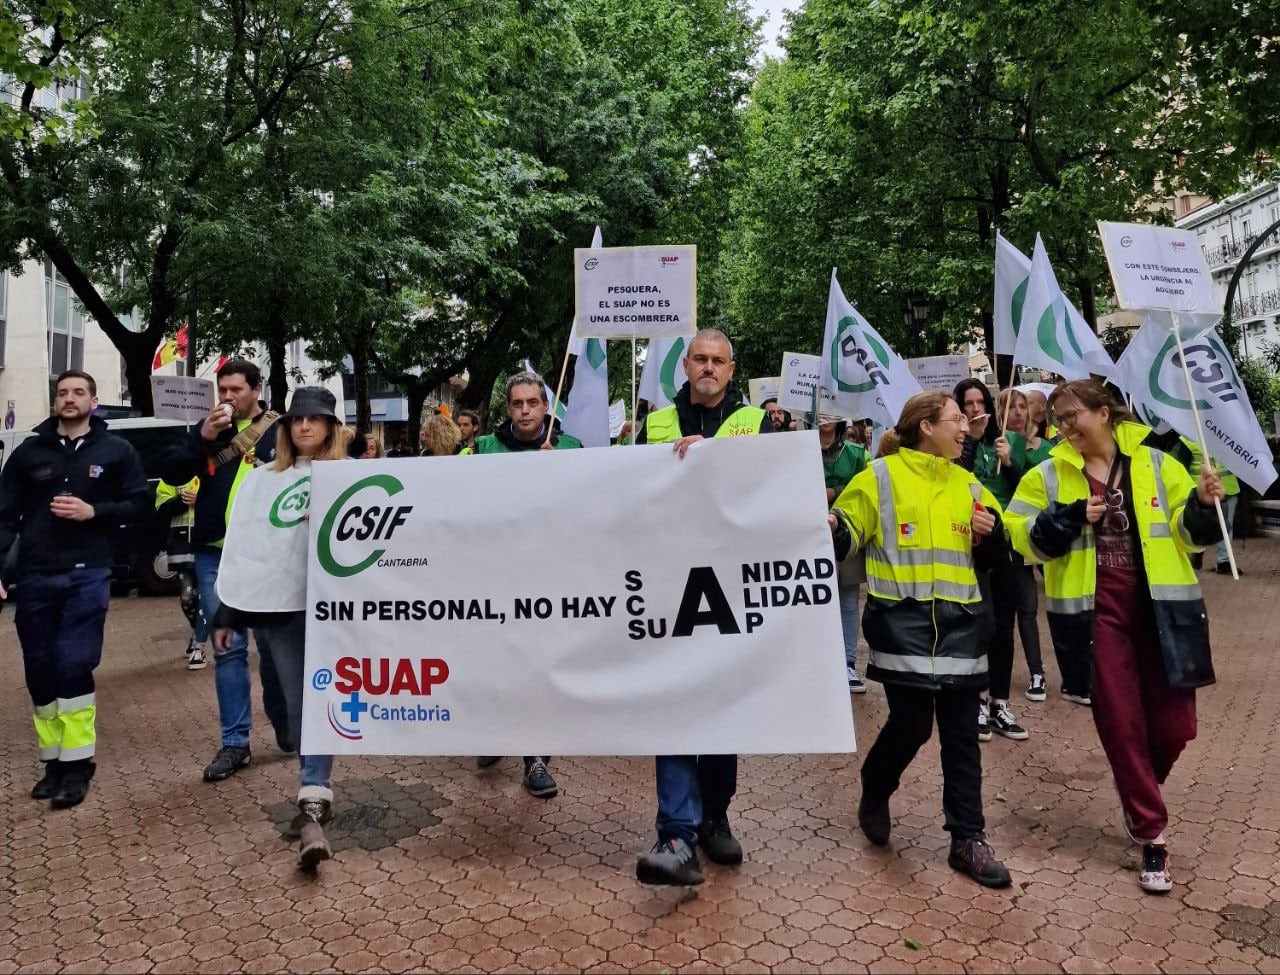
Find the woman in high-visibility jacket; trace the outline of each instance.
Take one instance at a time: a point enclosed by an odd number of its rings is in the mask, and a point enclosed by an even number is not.
[[[1188,554],[1216,540],[1220,533],[1212,502],[1223,495],[1218,475],[1203,469],[1197,484],[1178,461],[1143,442],[1151,430],[1135,422],[1096,379],[1062,383],[1050,397],[1050,407],[1066,439],[1051,452],[1051,458],[1026,474],[1003,518],[1014,546],[1028,561],[1045,563],[1047,611],[1055,643],[1072,644],[1087,673],[1092,652],[1093,717],[1118,790],[1128,833],[1144,850],[1139,884],[1149,892],[1166,892],[1172,887],[1164,834],[1168,815],[1160,789],[1180,752],[1196,733],[1194,688],[1213,682],[1205,607]]]
[[[936,712],[944,781],[943,799],[946,827],[952,838],[948,864],[988,887],[1008,886],[1011,877],[987,844],[981,798],[981,755],[974,720],[981,692],[988,682],[983,632],[985,625],[974,561],[1003,553],[1003,537],[995,498],[955,461],[963,449],[968,424],[958,405],[946,393],[921,393],[908,400],[896,426],[881,437],[881,457],[854,478],[835,501],[831,518],[837,553],[842,559],[853,549],[865,549],[868,595],[863,624],[870,650],[868,678],[884,683],[889,719],[863,762],[859,824],[871,843],[886,845],[891,829],[889,802],[906,768],[931,735]]]

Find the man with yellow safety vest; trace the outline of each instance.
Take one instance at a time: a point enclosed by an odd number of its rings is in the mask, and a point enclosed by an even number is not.
[[[32,436],[16,447],[0,478],[0,552],[7,552],[17,538],[16,578],[0,584],[0,599],[7,595],[4,585],[14,585],[16,601],[15,625],[22,649],[26,685],[32,700],[34,724],[44,775],[31,792],[32,799],[49,799],[53,808],[69,808],[83,801],[95,770],[96,704],[94,672],[101,658],[115,543],[124,524],[137,524],[145,514],[149,492],[141,461],[128,442],[108,431],[104,420],[91,414],[97,403],[95,381],[86,372],[68,371],[57,377],[54,416],[37,425]]]
[[[157,512],[168,516],[170,525],[165,547],[168,566],[177,575],[180,586],[180,606],[192,629],[185,651],[188,670],[200,670],[207,666],[207,658],[203,645],[208,638],[208,622],[200,613],[198,584],[195,576],[194,551],[191,545],[191,533],[194,523],[194,506],[199,486],[199,477],[194,477],[181,488],[162,481],[157,484],[155,502]]]
[[[192,537],[200,602],[207,620],[211,620],[219,607],[216,584],[221,564],[222,549],[233,500],[247,474],[274,459],[277,433],[276,414],[265,410],[259,400],[263,380],[257,364],[235,358],[224,363],[216,374],[218,402],[209,415],[169,452],[161,475],[170,484],[182,484],[197,476],[203,478],[194,509]],[[226,651],[214,650],[215,686],[218,703],[221,745],[213,760],[204,768],[203,777],[206,782],[223,781],[252,763],[250,739],[252,716],[248,632],[240,628]],[[286,753],[295,751],[297,743],[291,740],[286,702],[264,632],[255,629],[264,709],[274,729],[278,746]]]
[[[1166,893],[1172,885],[1164,833],[1169,816],[1160,790],[1181,750],[1196,734],[1195,688],[1214,683],[1205,605],[1188,554],[1221,537],[1213,502],[1223,494],[1217,475],[1203,468],[1196,483],[1174,458],[1144,443],[1151,429],[1130,420],[1129,414],[1096,379],[1060,384],[1048,404],[1065,436],[1047,461],[1025,474],[1004,516],[1014,546],[1028,562],[1044,562],[1048,619],[1059,640],[1075,642],[1086,662],[1092,656],[1093,717],[1119,793],[1127,832],[1144,847],[1139,886],[1151,893]]]
[[[738,763],[736,755],[686,755],[656,757],[657,813],[657,843],[637,861],[636,876],[644,884],[695,885],[703,881],[697,850],[699,845],[712,862],[723,865],[739,865],[743,857],[741,844],[731,833],[727,809],[736,790]],[[678,458],[683,458],[692,445],[702,440],[773,432],[773,424],[765,410],[744,404],[740,393],[730,386],[735,367],[731,341],[720,331],[709,329],[700,331],[688,345],[684,365],[688,380],[676,395],[674,405],[648,413],[636,441],[640,444],[671,443]]]
[[[969,424],[959,405],[946,392],[918,393],[907,402],[896,425],[881,436],[881,457],[853,479],[835,502],[831,517],[837,557],[844,558],[852,550],[865,549],[868,593],[863,626],[871,652],[867,676],[884,684],[890,717],[864,760],[858,819],[863,832],[875,846],[888,844],[892,823],[889,802],[910,762],[930,737],[936,713],[941,750],[945,827],[952,836],[948,864],[988,888],[1008,886],[1011,876],[987,843],[981,796],[982,760],[974,719],[982,690],[988,685],[988,665],[984,642],[985,619],[976,571],[1005,554],[997,501],[970,473],[958,464]]]

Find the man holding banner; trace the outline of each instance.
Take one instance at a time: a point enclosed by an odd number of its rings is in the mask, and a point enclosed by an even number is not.
[[[462,454],[476,454],[573,449],[582,447],[582,443],[570,435],[559,432],[559,424],[549,416],[550,404],[544,381],[534,373],[525,371],[511,375],[506,382],[507,419],[494,434],[477,436],[474,448],[463,449]],[[551,799],[558,793],[558,785],[548,770],[549,756],[524,756],[523,784],[533,797]],[[498,756],[477,756],[477,766],[482,769],[492,767],[498,760]]]
[[[744,856],[740,842],[732,834],[726,813],[737,786],[737,755],[681,755],[656,757],[658,811],[656,824],[658,839],[651,851],[638,860],[636,874],[641,883],[686,886],[703,882],[697,850],[700,845],[712,863],[738,865]],[[735,367],[732,344],[722,332],[702,329],[689,344],[683,366],[689,378],[676,395],[674,405],[649,413],[638,436],[637,443],[671,443],[681,459],[693,444],[708,438],[750,435],[773,432],[773,425],[764,410],[744,404],[739,393],[730,386]]]

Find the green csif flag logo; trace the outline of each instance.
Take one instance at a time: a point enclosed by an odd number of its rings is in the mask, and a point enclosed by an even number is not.
[[[1013,290],[1010,300],[1010,319],[1015,339],[1019,333],[1021,328],[1021,318],[1030,281],[1030,275],[1024,277],[1018,286]]]
[[[1041,350],[1059,364],[1066,364],[1066,360],[1059,336],[1065,334],[1067,341],[1075,355],[1075,362],[1083,361],[1083,354],[1072,330],[1064,300],[1058,295],[1045,309],[1038,322],[1036,337]]]
[[[276,528],[292,528],[305,520],[309,507],[309,495],[310,475],[306,475],[284,489],[273,502],[269,512],[269,523]]]
[[[830,347],[831,374],[834,378],[839,392],[858,394],[870,392],[878,385],[889,385],[889,379],[885,372],[890,366],[890,358],[888,350],[872,336],[861,329],[858,320],[851,315],[839,320],[835,336]],[[867,373],[868,381],[860,383],[848,383],[843,380],[841,368],[842,360],[854,358]],[[859,342],[859,335],[864,340],[870,351]]]
[[[375,564],[385,553],[385,548],[375,548],[351,562],[340,561],[334,547],[346,549],[349,542],[385,542],[390,540],[397,529],[404,525],[409,514],[413,509],[413,505],[392,505],[384,503],[404,490],[403,482],[388,474],[377,474],[360,479],[344,490],[328,509],[321,523],[317,545],[317,557],[323,569],[332,576],[343,578],[354,576]],[[359,503],[353,503],[360,494],[367,491],[379,493]]]
[[[1194,385],[1201,390],[1213,394],[1219,402],[1215,404],[1203,398],[1196,398],[1196,408],[1204,411],[1239,400],[1243,385],[1227,351],[1215,333],[1209,332],[1184,346],[1187,368]],[[1148,388],[1153,399],[1166,406],[1183,411],[1191,411],[1192,403],[1181,393],[1186,386],[1182,373],[1174,336],[1170,333],[1154,358],[1148,374]]]
[[[685,354],[686,339],[680,336],[673,344],[660,366],[659,379],[660,385],[668,401],[674,402],[679,389],[676,383],[676,370]]]

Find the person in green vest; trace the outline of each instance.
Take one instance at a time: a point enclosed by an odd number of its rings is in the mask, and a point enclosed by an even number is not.
[[[1216,544],[1216,571],[1220,574],[1231,575],[1230,561],[1227,552],[1227,540],[1235,537],[1233,521],[1240,495],[1240,486],[1237,477],[1220,464],[1215,463],[1225,496],[1221,500],[1222,511],[1227,527],[1227,536]],[[1203,464],[1203,452],[1199,443],[1180,436],[1178,442],[1171,452],[1172,456],[1186,467],[1193,478],[1198,480]],[[1202,553],[1192,555],[1192,563],[1198,570],[1202,565]]]
[[[823,458],[827,502],[829,507],[854,477],[869,465],[870,457],[865,447],[846,440],[848,420],[824,421],[819,426],[819,440]],[[839,599],[849,690],[855,694],[865,693],[868,687],[859,677],[856,664],[859,617],[859,595],[863,572],[857,559],[841,562],[838,580]]]
[[[988,646],[990,687],[989,698],[980,700],[977,724],[979,741],[989,741],[994,733],[1011,740],[1026,740],[1029,736],[1027,730],[1018,724],[1009,704],[1014,649],[1013,630],[1016,583],[1010,578],[1014,567],[1005,541],[1006,557],[991,561],[989,569],[977,573],[989,624]],[[1000,432],[995,404],[990,391],[981,381],[971,378],[958,383],[953,396],[969,422],[969,431],[959,463],[971,471],[983,487],[990,492],[1003,511],[1017,488],[1025,460],[1022,451],[1026,443],[1019,438],[1018,447]]]
[[[639,858],[635,872],[641,883],[685,886],[699,884],[703,881],[698,854],[699,845],[713,863],[733,866],[742,862],[742,846],[731,832],[727,812],[736,789],[738,764],[736,755],[656,756],[657,841],[649,853]],[[701,330],[688,345],[683,365],[688,379],[676,395],[673,405],[648,413],[637,436],[637,444],[671,443],[678,457],[683,458],[691,446],[705,439],[771,433],[775,427],[765,410],[747,405],[731,383],[735,366],[731,341],[721,331]]]
[[[461,449],[460,455],[571,449],[582,448],[581,441],[560,432],[559,421],[550,416],[550,405],[543,379],[532,372],[522,371],[508,377],[505,388],[508,417],[493,433],[476,437],[474,447]],[[524,756],[524,788],[534,797],[549,799],[558,793],[558,785],[548,769],[550,756]],[[489,768],[498,761],[499,756],[478,756],[476,760],[479,769]]]

